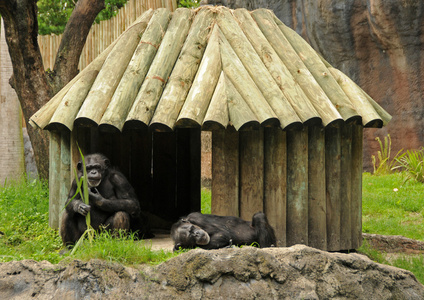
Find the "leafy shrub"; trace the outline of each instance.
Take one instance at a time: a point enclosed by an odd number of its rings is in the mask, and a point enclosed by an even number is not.
[[[411,179],[415,180],[419,182],[424,183],[424,147],[420,150],[407,150],[407,152],[396,158],[398,165],[396,168],[401,168],[405,171],[406,177],[404,182],[405,182]]]
[[[386,175],[391,174],[393,170],[396,166],[397,160],[395,159],[399,156],[403,149],[399,150],[397,154],[391,159],[391,139],[389,133],[384,139],[384,144],[378,136],[374,139],[378,141],[381,150],[377,152],[377,157],[372,154],[373,172],[374,175]]]

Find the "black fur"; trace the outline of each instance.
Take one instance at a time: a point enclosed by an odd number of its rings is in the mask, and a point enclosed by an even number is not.
[[[92,154],[85,156],[85,161],[87,173],[87,178],[89,182],[89,205],[86,205],[82,200],[79,194],[72,200],[78,187],[74,179],[68,195],[67,204],[62,219],[60,234],[64,245],[72,245],[79,239],[86,229],[86,215],[90,211],[91,219],[91,226],[96,230],[105,227],[110,230],[120,229],[127,230],[138,230],[140,234],[147,238],[152,236],[141,214],[139,202],[132,186],[121,172],[111,167],[110,162],[103,154]],[[83,175],[83,166],[81,161],[77,165],[78,176],[79,180]]]
[[[181,219],[172,226],[171,231],[171,237],[174,242],[174,251],[180,248],[187,249],[198,247],[205,249],[216,249],[226,247],[233,245],[251,245],[256,243],[261,247],[267,247],[276,246],[276,240],[274,230],[269,224],[265,214],[261,212],[254,214],[251,222],[245,221],[240,218],[228,216],[223,216],[203,214],[198,212],[189,214],[187,217]]]

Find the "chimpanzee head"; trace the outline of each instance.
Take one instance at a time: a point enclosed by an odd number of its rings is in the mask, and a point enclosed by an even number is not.
[[[88,186],[91,188],[99,186],[102,180],[105,176],[110,166],[110,162],[108,158],[101,154],[95,153],[97,154],[92,154],[85,156],[85,163],[86,167],[87,175]],[[78,173],[78,178],[82,178],[80,177],[83,176],[83,165],[81,160],[77,165]]]
[[[171,237],[174,242],[174,251],[180,248],[193,248],[199,245],[207,245],[210,241],[210,237],[208,233],[198,226],[191,223],[185,219],[181,219],[171,227]]]

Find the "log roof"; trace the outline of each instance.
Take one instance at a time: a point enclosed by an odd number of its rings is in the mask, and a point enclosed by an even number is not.
[[[231,10],[227,8],[206,6],[195,10],[180,8],[172,13],[166,9],[149,10],[142,15],[116,40],[45,105],[30,118],[30,124],[43,129],[52,130],[67,128],[72,131],[75,125],[96,126],[105,130],[120,130],[147,127],[161,131],[169,131],[179,127],[200,127],[204,130],[220,129],[232,124],[238,131],[263,126],[279,126],[284,129],[307,123],[321,123],[325,126],[342,121],[360,121],[366,127],[383,127],[392,117],[348,77],[325,61],[313,48],[294,31],[285,25],[269,10],[261,9],[250,12],[244,9]]]

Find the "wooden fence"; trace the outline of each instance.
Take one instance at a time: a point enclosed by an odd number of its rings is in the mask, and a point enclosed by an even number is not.
[[[79,69],[82,70],[116,39],[132,22],[145,11],[151,8],[155,9],[163,7],[167,8],[171,11],[174,11],[177,7],[176,0],[129,0],[125,6],[119,10],[119,13],[113,18],[108,20],[102,21],[98,24],[94,24],[87,37],[86,43],[81,54],[79,65]],[[44,69],[53,69],[56,56],[60,43],[62,35],[42,35],[38,36],[38,41],[44,64]]]

